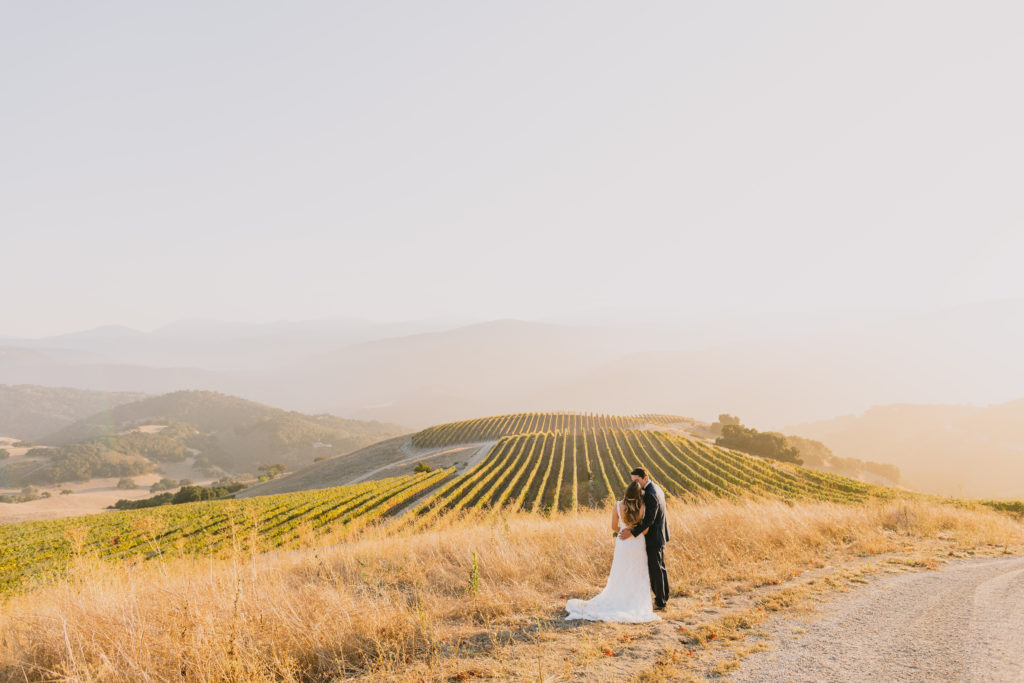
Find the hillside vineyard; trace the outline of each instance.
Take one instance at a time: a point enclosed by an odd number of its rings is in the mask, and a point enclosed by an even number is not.
[[[479,465],[445,485],[416,509],[423,527],[439,516],[460,511],[508,509],[541,512],[599,506],[620,497],[630,480],[629,472],[638,465],[646,468],[668,495],[692,498],[748,496],[791,500],[809,499],[851,503],[861,502],[870,495],[884,495],[886,490],[843,477],[791,465],[769,461],[659,430],[608,428],[607,424],[654,423],[650,415],[632,418],[562,414],[528,414],[468,421],[438,426],[413,436],[423,442],[452,444],[480,440],[505,428],[514,431],[533,426],[564,425],[568,431],[503,435]],[[672,421],[671,416],[657,416],[664,425]]]
[[[432,472],[325,489],[241,499],[225,499],[52,520],[0,525],[0,594],[52,576],[78,555],[92,555],[111,560],[225,552],[237,549],[260,551],[316,545],[317,539],[330,533],[333,541],[343,536],[352,523],[365,524],[389,513],[449,476],[453,470],[436,470]]]
[[[558,432],[581,433],[597,429],[621,429],[638,428],[650,424],[667,424],[689,420],[678,416],[655,414],[644,414],[632,416],[624,416],[559,412],[541,412],[512,414],[454,422],[431,427],[412,435],[412,445],[424,448],[494,440],[503,436],[535,433]]]

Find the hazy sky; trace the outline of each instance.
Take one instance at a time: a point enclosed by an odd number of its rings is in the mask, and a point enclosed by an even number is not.
[[[39,335],[114,323],[148,329],[190,315],[253,321],[351,315],[385,320],[443,315],[537,318],[595,307],[756,311],[945,306],[970,301],[1024,296],[1024,201],[1023,5],[1017,2],[487,2],[25,2],[0,4],[0,335]]]

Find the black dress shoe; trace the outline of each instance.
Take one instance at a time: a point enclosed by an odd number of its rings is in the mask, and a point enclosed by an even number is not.
[[[664,611],[667,609],[667,605],[655,605],[653,608],[654,611]]]

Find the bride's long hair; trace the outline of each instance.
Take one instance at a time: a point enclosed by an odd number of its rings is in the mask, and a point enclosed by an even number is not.
[[[629,526],[633,526],[641,521],[642,493],[642,489],[638,482],[634,481],[626,488],[622,501],[621,509],[623,521]]]

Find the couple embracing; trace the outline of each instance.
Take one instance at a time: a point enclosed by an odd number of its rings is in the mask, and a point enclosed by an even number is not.
[[[602,592],[590,600],[570,599],[567,604],[568,619],[579,619],[633,623],[655,621],[661,618],[654,612],[666,609],[669,591],[667,573],[664,560],[664,545],[669,540],[664,493],[660,487],[650,480],[646,471],[639,467],[631,472],[632,483],[627,487],[622,500],[616,502],[612,515],[611,525],[616,538],[613,559],[606,586]],[[650,595],[653,590],[655,598],[653,609]]]

